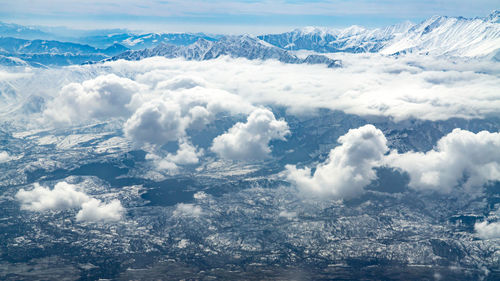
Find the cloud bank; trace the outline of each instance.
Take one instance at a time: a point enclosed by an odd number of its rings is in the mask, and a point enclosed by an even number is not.
[[[343,68],[329,69],[320,65],[297,65],[285,64],[274,61],[251,61],[244,59],[221,58],[208,61],[187,61],[180,59],[150,58],[139,61],[117,61],[93,65],[75,66],[53,70],[30,70],[28,77],[19,71],[12,82],[19,90],[18,95],[24,96],[45,94],[39,89],[62,89],[54,98],[49,94],[42,125],[46,126],[55,122],[77,124],[89,119],[104,119],[118,117],[128,118],[142,105],[154,99],[165,99],[170,103],[179,104],[181,109],[199,107],[191,113],[199,122],[209,121],[212,114],[226,110],[248,114],[254,106],[279,105],[288,107],[291,112],[306,112],[321,108],[343,111],[350,114],[386,116],[399,120],[409,118],[432,120],[442,120],[454,117],[468,118],[485,117],[498,114],[500,110],[500,94],[497,89],[500,82],[500,66],[495,62],[457,59],[453,61],[437,58],[407,55],[396,58],[382,56],[378,54],[331,54],[333,58],[342,60]],[[83,77],[90,77],[85,81],[79,82]]]
[[[500,79],[500,66],[494,62],[457,60],[452,62],[443,59],[408,55],[396,58],[388,57],[377,54],[335,54],[331,57],[342,60],[343,68],[329,69],[320,65],[301,65],[285,64],[270,60],[266,61],[251,61],[244,59],[221,58],[208,61],[186,61],[179,59],[150,58],[139,61],[117,61],[104,64],[114,73],[138,73],[142,76],[161,75],[171,80],[175,77],[191,77],[195,80],[206,81],[207,85],[200,87],[221,90],[230,93],[253,105],[279,105],[287,107],[293,112],[310,111],[319,108],[327,108],[357,115],[369,115],[388,116],[399,120],[409,118],[432,120],[442,120],[454,117],[481,117],[500,112],[500,95],[497,90]],[[152,83],[142,79],[143,83]]]
[[[124,210],[119,200],[114,200],[107,204],[97,199],[91,197],[81,190],[80,186],[67,183],[63,181],[56,184],[53,189],[35,183],[33,190],[28,190],[20,189],[15,196],[21,205],[21,209],[24,210],[40,212],[54,210],[81,209],[76,216],[76,221],[101,222],[109,222],[121,220]]]
[[[218,115],[248,116],[247,122],[236,124],[224,134],[214,139],[210,150],[223,158],[235,160],[264,160],[270,153],[269,141],[283,138],[286,134],[285,126],[269,112],[255,111],[269,105],[285,106],[291,114],[310,113],[320,108],[326,108],[364,116],[383,116],[399,120],[410,118],[430,120],[440,120],[456,117],[466,118],[485,117],[500,114],[500,93],[497,88],[500,83],[500,65],[485,61],[449,61],[437,58],[414,56],[386,57],[376,54],[335,54],[330,56],[343,60],[343,68],[330,69],[320,65],[299,65],[285,64],[275,61],[253,61],[225,57],[208,61],[187,61],[180,59],[150,58],[139,61],[118,61],[101,64],[69,67],[58,70],[36,70],[37,74],[15,80],[17,85],[22,85],[22,79],[29,79],[31,84],[88,79],[61,86],[59,93],[53,97],[47,96],[48,101],[41,118],[44,127],[57,127],[61,124],[86,124],[91,120],[106,121],[118,119],[123,127],[124,134],[135,146],[148,152],[151,159],[165,170],[173,171],[184,165],[195,164],[203,152],[190,142],[190,132],[204,128],[215,120]],[[421,188],[434,177],[430,173],[407,168],[412,177],[412,185]],[[168,154],[160,148],[170,142],[175,142],[181,147],[179,151]],[[31,92],[36,87],[22,88],[25,95],[40,94]],[[45,82],[48,75],[67,78]],[[453,182],[440,177],[439,182],[445,181],[447,190]],[[404,166],[404,157],[400,157],[395,166]],[[469,173],[472,167],[463,167],[462,172]],[[260,112],[258,118],[251,116],[252,112]],[[431,153],[421,160],[430,161]],[[478,179],[471,178],[469,183],[473,184]],[[419,156],[408,154],[406,158]],[[484,169],[487,163],[480,163]],[[419,172],[424,178],[419,179]],[[48,89],[56,87],[51,84]]]

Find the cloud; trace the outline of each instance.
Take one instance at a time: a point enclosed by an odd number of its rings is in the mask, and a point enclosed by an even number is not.
[[[41,186],[37,183],[34,184],[34,189],[27,191],[21,188],[16,195],[16,199],[21,202],[21,209],[25,210],[34,211],[59,210],[74,208],[78,208],[85,202],[89,201],[90,197],[82,191],[79,191],[80,188],[76,185],[70,184],[66,182],[58,182],[51,191],[50,188]]]
[[[125,210],[122,206],[120,201],[116,199],[107,204],[99,200],[93,198],[88,201],[82,204],[81,209],[76,216],[76,221],[99,222],[109,222],[118,221],[122,219],[123,214]]]
[[[145,159],[152,160],[156,169],[160,171],[164,170],[170,173],[176,173],[180,167],[177,165],[191,165],[199,163],[199,159],[203,154],[203,149],[199,149],[191,144],[188,140],[184,139],[180,139],[179,147],[175,154],[169,153],[164,157],[161,156],[154,153],[148,153]]]
[[[192,77],[186,75],[184,76],[178,76],[165,81],[162,81],[157,84],[157,88],[164,89],[173,90],[186,89],[190,89],[199,86],[206,86],[206,82],[204,80],[197,77],[196,76]]]
[[[481,192],[481,187],[491,182],[500,180],[500,133],[492,133],[485,131],[474,133],[466,130],[456,129],[439,140],[435,148],[427,152],[415,152],[399,153],[393,150],[389,155],[384,154],[388,151],[387,141],[382,132],[370,124],[356,129],[352,129],[338,140],[341,145],[331,150],[329,157],[325,162],[317,165],[311,176],[311,168],[299,169],[291,165],[286,166],[288,180],[305,192],[316,194],[329,195],[339,198],[345,198],[357,196],[363,192],[363,188],[377,177],[373,168],[387,166],[399,169],[409,175],[410,179],[409,186],[415,190],[426,191],[434,191],[442,193],[451,193],[459,188],[470,194]]]
[[[208,61],[190,61],[157,57],[136,61],[119,61],[49,70],[36,70],[36,75],[17,79],[15,86],[21,90],[23,97],[39,93],[36,88],[52,89],[64,81],[81,81],[59,86],[58,94],[48,103],[42,119],[48,121],[45,127],[57,127],[59,123],[76,125],[85,124],[90,120],[117,121],[132,144],[164,159],[167,154],[160,149],[165,144],[191,138],[193,132],[205,128],[220,116],[237,116],[248,115],[258,108],[269,106],[284,106],[289,114],[314,113],[317,109],[326,108],[364,116],[384,116],[397,120],[408,118],[439,120],[455,117],[470,118],[478,117],[483,118],[500,113],[500,94],[498,90],[500,65],[486,61],[474,60],[465,61],[458,59],[452,62],[438,58],[407,55],[396,58],[382,56],[378,54],[328,54],[343,61],[343,68],[331,69],[318,65],[297,65],[285,64],[275,61],[253,61],[223,57]],[[212,151],[225,158],[232,159],[263,159],[270,154],[266,134],[257,134],[263,139],[256,141],[242,137],[250,127],[248,122],[238,124],[213,142]],[[179,159],[162,163],[172,169],[181,165]],[[247,146],[240,150],[234,141]],[[12,118],[10,113],[4,113],[5,120]],[[86,81],[81,82],[82,77],[91,77]],[[253,144],[253,153],[247,153]],[[11,108],[18,106],[14,104],[6,107]],[[52,80],[47,77],[57,77]]]
[[[41,212],[51,210],[81,209],[76,216],[76,221],[108,222],[120,220],[125,210],[122,206],[120,200],[112,200],[110,203],[106,204],[99,200],[91,197],[81,190],[80,186],[67,183],[63,181],[56,184],[52,190],[48,188],[35,183],[33,189],[28,191],[20,189],[15,196],[17,200],[21,203],[21,209],[31,211]]]
[[[153,100],[161,100],[179,106],[182,117],[188,117],[190,109],[198,124],[205,124],[211,121],[214,114],[227,111],[233,114],[247,114],[259,106],[277,105],[287,107],[290,112],[309,112],[321,108],[344,111],[351,114],[385,116],[399,120],[410,118],[429,120],[443,120],[455,117],[465,118],[486,117],[500,112],[500,94],[497,90],[500,78],[497,74],[500,70],[499,64],[478,60],[468,61],[457,59],[453,62],[439,58],[409,55],[396,58],[383,56],[379,54],[329,54],[333,58],[342,60],[343,68],[329,69],[320,65],[299,65],[285,64],[275,61],[253,61],[223,57],[208,61],[189,61],[156,57],[135,61],[116,61],[93,65],[77,66],[56,70],[39,70],[37,75],[24,78],[34,84],[51,84],[49,89],[56,87],[50,83],[61,83],[68,80],[79,80],[81,76],[96,77],[85,82],[69,84],[49,103],[44,115],[48,121],[70,122],[74,123],[91,118],[104,119],[118,116],[128,118],[141,106]],[[69,78],[46,82],[48,75]],[[20,87],[29,94],[40,94],[31,88]],[[125,99],[113,102],[118,96]],[[115,95],[105,95],[106,91]]]
[[[409,174],[410,178],[409,186],[415,189],[424,190],[431,190],[446,193],[452,192],[456,187],[461,186],[472,193],[474,188],[478,188],[492,181],[500,180],[500,133],[492,133],[485,131],[480,132],[476,134],[472,132],[460,129],[456,129],[439,140],[435,148],[427,152],[408,152],[403,154],[393,153],[387,157],[386,162],[389,165],[401,169]]]
[[[1,151],[0,154],[0,163],[4,163],[9,161],[13,159],[15,157],[10,156],[8,152],[4,151]]]
[[[500,222],[493,222],[489,223],[486,221],[482,221],[484,222],[476,223],[474,226],[475,231],[476,231],[478,236],[483,239],[496,239],[500,238]]]
[[[193,204],[178,203],[180,204],[177,204],[176,208],[173,213],[174,216],[193,217],[198,217],[202,214],[202,210],[201,207]]]
[[[133,94],[141,90],[141,85],[129,79],[120,77],[114,74],[98,76],[94,79],[87,80],[82,83],[71,83],[63,87],[58,96],[53,100],[49,102],[43,113],[45,120],[51,121],[57,123],[68,124],[81,123],[82,121],[95,119],[104,120],[115,117],[127,117],[132,109],[127,106],[131,101]]]
[[[275,116],[270,110],[261,108],[253,111],[248,117],[246,123],[239,122],[236,124],[225,133],[215,138],[211,147],[211,150],[223,158],[233,160],[247,161],[252,160],[261,160],[269,157],[270,150],[269,143],[272,140],[286,140],[284,137],[290,133],[287,123],[283,120],[276,120]]]
[[[328,159],[323,163],[318,164],[313,174],[310,168],[299,169],[295,166],[291,165],[286,165],[287,173],[287,179],[301,190],[305,194],[315,195],[338,198],[348,198],[357,196],[363,192],[363,188],[376,178],[376,174],[374,168],[380,166],[385,154],[388,150],[387,141],[383,133],[372,125],[366,125],[359,128],[350,130],[338,139],[340,145],[330,151]]]
[[[124,131],[126,136],[141,145],[145,144],[158,145],[160,146],[170,141],[174,141],[185,135],[185,130],[189,122],[189,120],[181,116],[181,109],[178,104],[170,103],[161,99],[157,99],[145,103],[128,119],[124,125]]]
[[[397,120],[412,118],[428,120],[443,120],[453,117],[485,117],[499,112],[500,104],[500,94],[497,90],[500,78],[497,74],[500,70],[499,65],[492,62],[477,60],[469,61],[457,59],[452,62],[441,58],[409,55],[396,58],[375,54],[341,54],[327,55],[343,62],[343,68],[329,69],[320,65],[301,65],[285,64],[274,61],[251,61],[244,59],[221,58],[208,61],[186,61],[178,59],[150,58],[139,61],[123,61],[111,62],[104,64],[114,72],[127,72],[138,73],[145,76],[149,71],[169,82],[176,77],[192,77],[199,86],[191,88],[191,93],[207,88],[227,92],[250,104],[259,106],[276,105],[288,107],[293,112],[311,111],[322,107],[358,115],[372,115],[393,117]],[[187,89],[180,89],[173,92],[181,92]]]
[[[192,144],[185,140],[181,140],[180,145],[179,143],[179,148],[175,154],[168,154],[166,158],[171,161],[177,164],[185,165],[190,164],[197,164],[199,161],[198,157],[202,155],[204,153],[201,151],[196,149]]]
[[[297,217],[297,213],[295,212],[291,212],[283,210],[283,211],[280,212],[278,216],[281,217],[283,217],[287,219],[292,219]]]

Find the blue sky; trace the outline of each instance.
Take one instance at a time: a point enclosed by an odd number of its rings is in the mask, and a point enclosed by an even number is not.
[[[41,1],[25,0],[0,0],[0,21],[29,25],[38,25],[61,26],[84,29],[105,28],[125,28],[144,31],[179,31],[219,33],[256,33],[288,30],[292,28],[311,25],[318,26],[343,27],[355,24],[370,27],[380,27],[408,20],[417,22],[433,15],[462,16],[468,17],[485,16],[495,9],[500,9],[499,0],[441,0],[437,1],[421,0],[383,0],[379,1],[369,0],[314,0],[310,1],[294,0],[280,0],[276,1],[260,0],[241,0],[237,1],[215,0],[211,1],[205,0],[188,1],[176,0],[85,0],[45,0]]]

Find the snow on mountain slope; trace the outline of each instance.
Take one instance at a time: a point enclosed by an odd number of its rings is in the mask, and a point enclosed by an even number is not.
[[[6,66],[19,65],[29,65],[37,67],[44,66],[59,66],[64,65],[79,64],[91,61],[98,61],[124,52],[129,49],[119,44],[112,45],[104,49],[100,49],[87,45],[69,42],[63,42],[52,40],[28,40],[9,37],[0,37],[0,65]]]
[[[448,55],[466,57],[478,57],[485,56],[494,52],[500,48],[500,23],[498,23],[498,17],[499,11],[496,11],[486,18],[480,18],[470,19],[459,17],[432,17],[408,30],[408,32],[399,35],[385,44],[384,48],[380,51],[383,54],[407,53],[409,52],[413,53],[437,55]]]
[[[381,29],[366,29],[355,25],[345,29],[334,29],[311,27],[296,29],[290,32],[279,34],[261,35],[259,38],[278,47],[288,50],[310,50],[318,52],[348,52],[352,53],[371,52],[378,52],[388,55],[404,53],[412,53],[436,55],[445,55],[465,57],[482,57],[494,54],[500,50],[500,26],[499,19],[500,11],[495,11],[485,18],[473,18],[434,16],[416,25],[406,22]]]
[[[105,48],[112,44],[120,44],[130,49],[137,50],[154,47],[161,44],[186,45],[192,44],[201,38],[206,40],[213,41],[214,39],[203,34],[177,33],[149,33],[143,34],[121,33],[119,34],[114,34],[84,37],[79,39],[79,42],[102,48]]]
[[[340,66],[340,62],[320,55],[314,55],[301,59],[287,51],[270,44],[257,38],[245,35],[240,36],[226,36],[217,41],[211,41],[201,38],[194,43],[186,46],[167,44],[162,44],[154,48],[134,51],[128,51],[112,58],[111,60],[125,59],[126,60],[138,60],[149,57],[160,56],[168,58],[173,58],[182,57],[188,60],[208,60],[217,58],[223,56],[240,57],[252,60],[257,59],[263,60],[270,59],[274,59],[286,63],[293,63],[326,64],[330,67],[336,67]]]
[[[28,40],[9,37],[0,37],[0,53],[17,54],[60,54],[83,55],[95,54],[114,55],[121,53],[129,49],[119,44],[115,44],[105,49],[100,49],[87,45],[69,42],[63,42],[52,40]]]
[[[33,27],[24,26],[16,24],[0,22],[0,36],[7,37],[14,37],[26,39],[35,39],[46,38],[51,35],[47,33]]]
[[[383,29],[368,29],[358,26],[353,26],[343,29],[332,29],[317,27],[307,27],[293,30],[293,31],[281,34],[272,34],[259,36],[260,39],[276,46],[289,50],[298,50],[302,49],[311,50],[318,52],[351,52],[355,53],[366,52],[375,52],[379,50],[383,47],[383,43],[393,38],[397,35],[405,32],[414,25],[410,22],[403,22],[403,23],[387,27]]]

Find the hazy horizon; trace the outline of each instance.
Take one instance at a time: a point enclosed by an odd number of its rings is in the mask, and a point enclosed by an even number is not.
[[[357,25],[367,28],[379,28],[407,21],[416,23],[435,15],[444,16],[485,17],[498,8],[497,2],[484,0],[471,3],[467,1],[406,1],[402,4],[397,1],[387,1],[383,3],[361,0],[345,2],[341,1],[199,1],[187,6],[181,1],[117,1],[113,0],[99,1],[73,1],[69,3],[57,0],[31,3],[31,1],[20,0],[14,3],[9,1],[0,1],[3,6],[0,16],[0,21],[22,25],[50,28],[64,28],[80,30],[124,29],[134,32],[161,32],[165,33],[188,32],[193,33],[200,32],[214,34],[256,34],[281,32],[305,26],[314,26],[334,28],[342,28]]]

